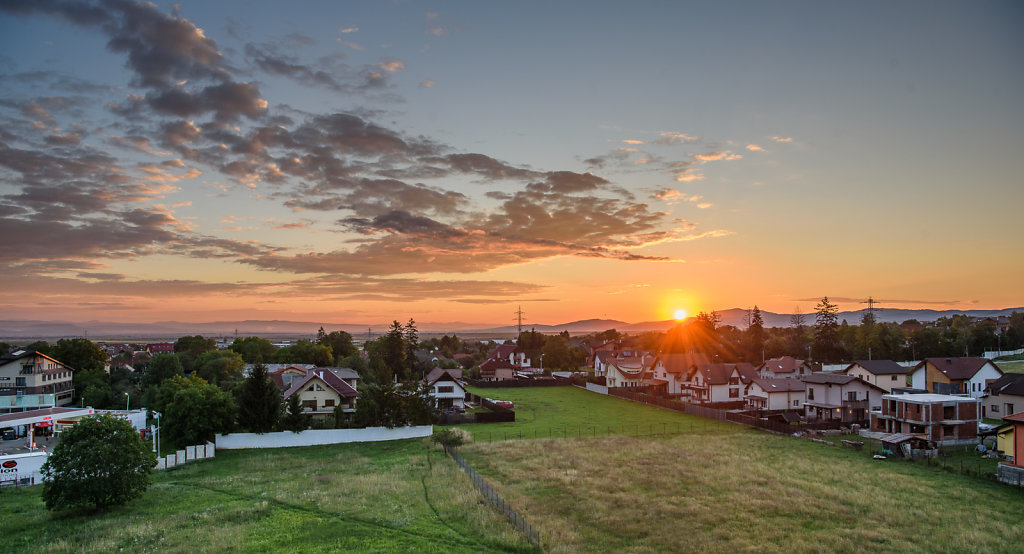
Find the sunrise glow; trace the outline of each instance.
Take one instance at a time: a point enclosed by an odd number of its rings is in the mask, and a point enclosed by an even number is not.
[[[685,320],[688,316],[688,315],[686,311],[682,309],[678,309],[674,312],[673,316],[675,320],[680,321]]]

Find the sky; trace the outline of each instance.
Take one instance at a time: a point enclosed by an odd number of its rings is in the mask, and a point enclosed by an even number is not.
[[[810,312],[823,296],[852,311],[870,296],[883,308],[994,309],[1023,306],[1024,181],[1024,4],[1012,1],[784,2],[245,2],[0,1],[0,307],[6,319],[122,322],[280,320],[380,325],[412,318],[422,324],[510,324],[521,307],[527,323],[554,324],[595,317],[635,322],[671,319],[674,313],[753,307],[780,313]]]

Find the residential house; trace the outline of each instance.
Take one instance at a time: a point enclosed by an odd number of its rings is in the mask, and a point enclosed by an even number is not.
[[[893,393],[893,387],[905,387],[907,383],[908,368],[902,366],[891,360],[857,360],[850,364],[842,373],[860,378],[865,381],[875,385],[889,393]]]
[[[996,436],[996,450],[1004,455],[1012,456],[1014,445],[1014,422],[1008,421],[994,428],[993,434]]]
[[[52,399],[43,397],[47,403],[52,401],[54,406],[66,406],[72,404],[74,395],[73,376],[74,369],[46,355],[36,351],[16,350],[17,351],[0,356],[0,396],[26,397],[36,395],[53,395]],[[38,399],[36,402],[20,402],[21,407],[39,407]]]
[[[810,374],[820,370],[820,366],[817,366],[807,361],[798,359],[791,356],[784,356],[777,358],[772,358],[765,361],[757,367],[757,372],[760,378],[764,379],[777,378],[792,378]]]
[[[520,351],[517,345],[513,344],[503,344],[497,346],[489,355],[488,360],[503,360],[508,362],[513,368],[520,369],[526,369],[532,367],[530,358],[527,357],[525,352]]]
[[[988,359],[976,357],[961,357],[957,358],[927,358],[918,363],[911,374],[912,385],[916,388],[922,388],[937,394],[966,394],[976,398],[984,396],[986,386],[1003,375],[1002,371]]]
[[[458,370],[441,370],[440,374],[432,378],[428,376],[427,381],[427,385],[429,390],[428,394],[433,400],[434,407],[439,410],[446,411],[456,410],[460,411],[464,410],[465,406],[466,390],[452,373]],[[435,373],[431,371],[431,376]]]
[[[151,355],[156,355],[162,353],[174,353],[174,343],[151,343],[146,345],[145,351]]]
[[[1002,420],[1014,424],[1013,437],[1013,445],[1012,450],[1005,453],[1010,456],[1012,461],[1005,461],[1000,463],[998,469],[998,476],[999,480],[1005,483],[1020,486],[1024,485],[1024,411],[1018,413],[1005,416]]]
[[[912,434],[924,439],[937,446],[978,443],[979,400],[971,397],[927,393],[925,394],[888,394],[882,396],[882,410],[871,413],[871,430],[878,432],[906,434]]]
[[[863,422],[868,420],[868,414],[871,409],[881,406],[881,396],[887,392],[876,385],[867,382],[855,376],[838,373],[825,373],[820,372],[802,376],[800,380],[806,385],[804,406],[806,419],[821,421]]]
[[[513,380],[516,378],[514,366],[508,360],[502,359],[489,359],[480,364],[480,379],[486,381],[494,381]]]
[[[988,385],[985,390],[989,394],[982,400],[981,417],[1001,418],[1024,410],[1024,374],[1012,373],[1006,373]]]
[[[336,409],[340,408],[346,414],[354,413],[358,393],[339,373],[329,368],[319,368],[307,371],[304,377],[294,380],[291,386],[283,395],[283,400],[288,401],[292,395],[298,395],[303,409],[303,413],[315,416],[323,416],[334,414]]]
[[[614,364],[619,364],[624,362],[628,365],[637,365],[635,360],[640,360],[640,363],[649,363],[656,357],[654,352],[643,350],[600,350],[595,353],[593,368],[595,376],[607,376],[608,372],[608,366]]]
[[[691,367],[692,372],[687,386],[691,391],[691,398],[693,402],[702,403],[713,403],[740,402],[744,401],[745,391],[747,387],[757,375],[754,366],[748,363],[726,363],[698,364]]]
[[[803,411],[803,404],[805,400],[805,392],[806,386],[804,382],[798,379],[769,379],[753,378],[746,390],[745,399],[749,408],[768,411],[797,410]]]
[[[710,359],[702,353],[691,352],[689,353],[660,353],[655,356],[652,363],[653,381],[665,381],[665,393],[686,400],[690,400],[693,389],[687,386],[690,382],[693,366],[710,363]]]
[[[605,367],[606,386],[611,387],[637,387],[647,385],[655,385],[652,368],[654,360],[654,356],[625,356],[616,358],[608,358]]]

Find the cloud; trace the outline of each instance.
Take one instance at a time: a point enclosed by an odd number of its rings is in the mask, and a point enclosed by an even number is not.
[[[756,144],[748,144],[746,147],[747,150],[758,152],[762,152],[766,150],[760,146]]]
[[[702,202],[704,196],[698,195],[690,195],[671,188],[663,188],[652,193],[652,197],[663,201],[670,205],[674,205],[683,202],[695,204],[699,208],[704,209],[712,206],[710,203]]]
[[[625,139],[621,141],[627,144],[636,145],[641,145],[645,144],[645,141],[633,139]]]
[[[716,151],[712,152],[699,154],[693,154],[692,157],[700,163],[707,163],[712,161],[733,160],[741,159],[743,155],[736,154],[731,151]]]
[[[354,33],[359,31],[359,27],[353,26],[352,27],[348,27],[342,28],[339,29],[339,34],[347,34]]]
[[[427,79],[419,83],[419,87],[422,88],[431,88],[435,85],[435,81],[431,79]]]
[[[661,132],[659,137],[655,142],[659,144],[664,144],[687,143],[698,141],[697,137],[683,133],[671,132]]]
[[[705,179],[704,174],[698,172],[694,172],[686,171],[677,175],[675,179],[678,182],[685,182],[683,183],[700,181]]]
[[[788,137],[772,136],[771,139],[772,140],[779,143],[790,143],[794,140],[790,137]]]

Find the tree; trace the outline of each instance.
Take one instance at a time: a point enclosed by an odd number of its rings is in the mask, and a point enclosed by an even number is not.
[[[245,363],[241,356],[237,353],[229,350],[215,350],[201,353],[195,360],[195,371],[198,376],[209,382],[217,385],[226,390],[241,379]]]
[[[284,347],[276,351],[272,358],[275,363],[308,364],[313,364],[319,366],[329,366],[333,364],[334,358],[330,347],[313,343],[313,342],[303,339],[296,342],[295,345]]]
[[[141,495],[150,483],[150,476],[157,458],[128,421],[104,414],[84,418],[77,424],[61,433],[60,440],[42,467],[44,476],[43,497],[47,508],[51,510],[91,506],[100,511],[109,506],[119,505]]]
[[[595,340],[606,342],[617,340],[621,338],[621,334],[617,330],[613,328],[602,332],[595,335]]]
[[[763,360],[764,338],[764,325],[763,318],[758,306],[756,304],[751,312],[749,325],[747,331],[748,353],[748,361]]]
[[[547,341],[547,337],[541,333],[531,329],[520,334],[516,343],[520,351],[524,353],[532,361],[536,361],[541,353]]]
[[[244,338],[236,338],[229,347],[229,349],[240,354],[245,362],[252,364],[272,359],[273,356],[277,349],[270,341],[259,337],[252,336]]]
[[[64,364],[76,370],[103,369],[108,357],[106,351],[87,339],[81,338],[62,339],[57,342],[49,355]]]
[[[280,418],[281,406],[281,397],[276,385],[268,376],[266,365],[259,363],[253,367],[239,392],[238,401],[238,422],[240,427],[251,432],[262,433],[272,431]]]
[[[174,345],[174,351],[181,358],[182,364],[186,371],[192,371],[196,366],[196,361],[198,357],[204,353],[217,350],[216,341],[213,339],[207,339],[200,335],[179,337]]]
[[[299,394],[297,393],[289,397],[287,404],[287,412],[282,422],[284,428],[297,433],[305,430],[308,426],[309,416],[302,413],[302,408],[300,401]]]
[[[178,355],[170,353],[162,353],[153,357],[146,365],[145,373],[142,379],[143,386],[157,386],[174,376],[179,375],[183,375],[184,369]]]
[[[161,387],[160,396],[163,404],[164,422],[164,426],[167,437],[177,445],[182,446],[201,443],[212,439],[215,434],[230,431],[236,418],[236,410],[233,398],[226,392],[200,378],[194,376],[189,378],[174,377]]]
[[[354,345],[352,335],[344,331],[336,331],[325,334],[322,326],[318,333],[318,337],[316,343],[330,348],[334,358],[334,363],[338,364],[340,360],[358,352],[358,350]]]
[[[407,351],[404,330],[401,324],[394,320],[387,333],[370,344],[368,349],[370,354],[370,369],[373,377],[378,383],[391,382],[396,374],[402,381],[409,378],[406,361]]]
[[[834,361],[838,348],[839,331],[838,318],[838,306],[829,302],[826,295],[816,307],[816,319],[814,341],[814,346],[817,358],[826,361]]]

